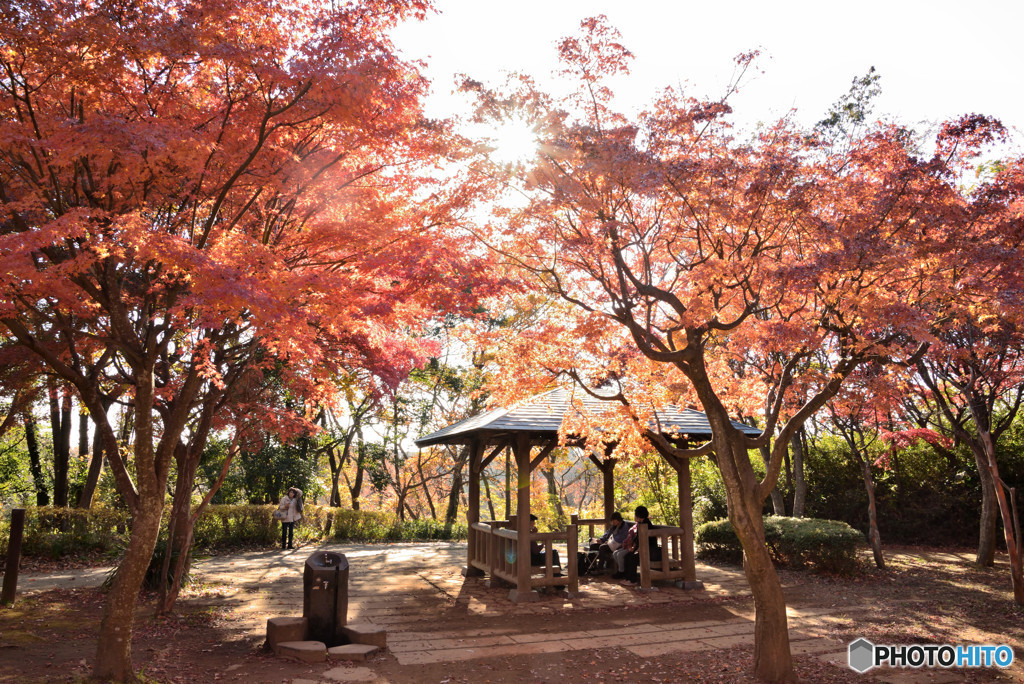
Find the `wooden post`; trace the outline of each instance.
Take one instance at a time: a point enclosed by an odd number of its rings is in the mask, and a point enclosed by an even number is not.
[[[11,513],[11,527],[2,592],[0,592],[0,605],[12,605],[15,600],[22,543],[25,515],[25,509],[13,509]]]
[[[692,488],[691,461],[688,457],[680,460],[677,469],[679,512],[679,525],[684,531],[682,542],[682,560],[684,572],[684,581],[693,583],[696,579],[693,518],[692,503]]]
[[[480,479],[482,475],[482,458],[485,445],[482,440],[477,439],[466,447],[470,449],[469,460],[469,480],[467,518],[467,526],[469,530],[467,542],[467,563],[461,574],[466,577],[480,576],[485,573],[472,565],[472,561],[478,553],[477,544],[477,536],[473,532],[472,526],[480,521]]]
[[[641,590],[650,590],[652,587],[652,581],[650,569],[651,560],[650,555],[649,538],[650,526],[646,524],[641,525],[637,522],[638,528],[637,538],[638,542],[639,557],[638,570]]]
[[[680,527],[683,531],[681,558],[684,575],[683,580],[676,585],[686,589],[704,589],[703,581],[696,580],[693,514],[692,507],[692,491],[691,458],[676,458],[669,461],[677,471]]]
[[[531,445],[528,435],[520,434],[516,440],[514,449],[518,473],[517,504],[516,520],[517,526],[516,588],[510,591],[510,599],[514,602],[538,601],[540,595],[532,589],[530,575],[531,566],[530,557],[530,523]]]
[[[568,526],[567,533],[567,558],[563,562],[563,572],[568,571],[569,581],[567,592],[571,598],[579,593],[579,587],[577,563],[578,543],[578,528],[575,523]]]
[[[617,461],[613,458],[606,458],[603,462],[602,470],[603,478],[604,509],[605,513],[604,517],[606,521],[610,519],[611,514],[615,512],[614,489],[614,468]]]
[[[505,519],[510,520],[512,515],[511,508],[511,477],[510,454],[510,449],[505,449]]]

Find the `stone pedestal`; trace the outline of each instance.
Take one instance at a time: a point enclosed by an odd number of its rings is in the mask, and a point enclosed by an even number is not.
[[[327,647],[323,642],[315,641],[294,641],[278,643],[274,649],[275,655],[304,662],[317,663],[326,661],[327,657]]]
[[[303,617],[308,620],[307,639],[322,641],[330,647],[346,643],[343,631],[347,622],[349,564],[345,556],[339,553],[318,551],[309,556],[305,564],[303,579]]]
[[[376,626],[361,624],[351,624],[343,629],[343,633],[350,644],[371,645],[383,649],[387,647],[387,636],[385,630]]]
[[[350,644],[348,645],[338,646],[328,649],[328,656],[333,660],[364,661],[371,655],[379,650],[377,646],[362,644]]]
[[[276,617],[268,619],[267,626],[267,647],[274,650],[279,643],[304,641],[306,639],[307,619],[299,617]]]

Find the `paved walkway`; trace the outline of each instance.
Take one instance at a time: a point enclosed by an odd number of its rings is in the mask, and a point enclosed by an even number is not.
[[[508,589],[487,588],[480,578],[465,579],[459,574],[465,559],[464,543],[423,543],[419,544],[371,545],[334,544],[286,551],[255,551],[197,560],[192,573],[201,583],[220,587],[215,598],[190,600],[228,606],[239,619],[234,625],[256,643],[263,640],[267,616],[301,616],[303,567],[306,559],[317,549],[345,553],[350,565],[349,623],[370,623],[387,629],[389,650],[401,666],[463,662],[474,658],[564,652],[620,646],[642,657],[753,644],[753,615],[735,607],[706,610],[715,598],[750,595],[742,570],[698,564],[698,574],[706,590],[686,592],[668,584],[648,593],[603,579],[581,578],[580,593],[571,599],[557,593],[543,594],[538,602],[515,604],[508,599]],[[845,606],[841,608],[789,609],[792,652],[816,655],[846,666],[846,644],[827,637],[829,622],[849,618],[863,608]],[[110,570],[100,568],[54,575],[23,574],[18,585],[21,594],[54,588],[97,586]],[[589,621],[565,619],[574,612],[669,603],[680,619],[655,624],[644,610],[602,611],[601,629],[552,629],[546,625],[590,625]],[[345,666],[326,670],[317,680],[301,679],[294,682],[380,681],[371,665],[360,667]],[[467,618],[447,623],[442,636],[435,623],[444,611],[456,611]],[[700,609],[715,619],[685,620],[686,610]],[[622,633],[642,634],[641,645],[623,645]],[[957,681],[943,678],[941,671],[929,671],[930,682]],[[533,615],[537,620],[509,622],[508,617]],[[880,681],[904,682],[895,676]],[[518,623],[529,624],[529,629],[515,628]]]

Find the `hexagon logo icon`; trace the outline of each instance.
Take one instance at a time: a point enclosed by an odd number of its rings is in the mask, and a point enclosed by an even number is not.
[[[851,668],[859,673],[863,673],[874,667],[874,644],[864,638],[860,638],[855,641],[850,643],[848,647],[848,663]]]

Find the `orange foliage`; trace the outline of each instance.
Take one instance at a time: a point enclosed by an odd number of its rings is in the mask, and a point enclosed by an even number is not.
[[[386,36],[395,23],[431,9],[426,0],[370,0],[358,3],[255,0],[27,0],[0,7],[0,321],[8,338],[37,354],[51,371],[75,387],[97,422],[119,489],[134,513],[133,535],[103,624],[96,675],[125,680],[130,674],[128,642],[115,631],[130,623],[139,574],[154,545],[172,457],[193,470],[212,429],[245,425],[287,433],[311,427],[300,405],[330,400],[332,379],[348,369],[367,368],[391,389],[435,347],[416,336],[424,320],[440,312],[467,310],[488,289],[486,268],[473,254],[458,217],[479,189],[438,168],[459,153],[444,123],[424,119],[420,101],[427,87],[416,66],[397,57]],[[137,436],[131,469],[103,409],[112,396],[134,403]]]

